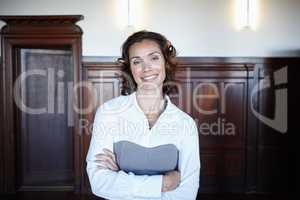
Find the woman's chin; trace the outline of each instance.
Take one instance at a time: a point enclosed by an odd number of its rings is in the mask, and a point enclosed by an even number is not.
[[[154,90],[160,91],[161,89],[161,88],[157,83],[153,83],[147,82],[148,83],[144,83],[141,85],[139,87],[140,90],[151,91],[156,91]]]

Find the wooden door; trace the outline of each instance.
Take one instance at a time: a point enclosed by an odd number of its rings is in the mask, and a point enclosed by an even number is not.
[[[14,87],[15,93],[16,113],[19,119],[15,123],[16,127],[19,127],[16,132],[17,144],[17,174],[18,190],[33,190],[51,188],[62,186],[65,188],[72,188],[74,176],[73,161],[73,129],[74,125],[73,118],[72,99],[73,78],[74,70],[72,66],[72,56],[70,50],[50,49],[22,49],[17,50],[19,62],[15,69],[20,72],[16,74]]]
[[[3,21],[7,24],[1,28],[1,66],[0,75],[1,79],[0,94],[0,105],[1,109],[0,116],[1,121],[0,126],[0,161],[0,193],[14,193],[20,190],[24,191],[33,190],[38,191],[69,190],[80,191],[82,174],[81,170],[84,162],[81,155],[81,141],[79,123],[81,104],[81,91],[79,85],[81,78],[81,40],[82,30],[75,23],[83,18],[82,16],[60,16],[0,16]]]

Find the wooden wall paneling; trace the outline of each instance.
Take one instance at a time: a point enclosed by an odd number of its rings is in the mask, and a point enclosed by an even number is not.
[[[82,107],[84,111],[80,124],[82,132],[83,142],[83,147],[82,145],[83,153],[83,158],[85,158],[86,157],[89,146],[89,142],[91,138],[92,128],[92,122],[94,117],[93,102],[92,86],[88,79],[87,73],[88,71],[84,66],[82,69],[83,80],[82,78],[83,83],[84,81],[84,86],[82,89]],[[88,193],[92,191],[90,191],[90,186],[86,171],[86,162],[84,161],[82,169],[82,180],[81,184],[82,190],[84,193]],[[92,109],[92,111],[89,110]]]
[[[12,67],[6,67],[8,66],[12,66],[12,56],[10,52],[12,52],[12,47],[8,41],[2,38],[2,47],[6,48],[1,51],[2,55],[1,58],[6,60],[6,64],[2,62],[3,69],[1,77],[3,77],[2,94],[3,92],[2,99],[2,103],[1,107],[3,122],[3,127],[2,131],[3,137],[3,157],[4,163],[3,170],[1,176],[4,181],[3,188],[1,188],[1,192],[10,192],[14,191],[15,182],[14,169],[15,164],[14,153],[15,146],[14,142],[13,127],[14,129],[13,122],[14,122],[13,117],[13,102],[11,99],[13,95],[12,90],[13,80],[13,74]]]
[[[285,148],[285,140],[281,140],[282,136],[269,136],[270,134],[265,134],[267,128],[252,114],[250,102],[253,102],[255,108],[259,111],[265,107],[270,106],[269,102],[270,94],[266,94],[262,97],[259,93],[253,95],[251,100],[251,93],[254,87],[261,79],[262,69],[265,69],[267,65],[273,69],[275,64],[290,62],[291,59],[251,58],[179,58],[179,67],[175,74],[175,83],[179,88],[179,95],[170,95],[173,102],[190,115],[197,121],[200,132],[201,158],[202,165],[200,193],[225,193],[230,192],[242,194],[251,193],[271,192],[275,190],[273,183],[274,179],[269,176],[279,177],[279,181],[287,177],[284,173],[278,174],[282,170],[286,169],[287,166],[279,165],[277,161],[282,161],[284,153],[279,153],[279,149]],[[87,80],[92,83],[100,95],[101,94],[99,85],[101,81],[97,74],[106,70],[119,70],[118,65],[112,61],[101,61],[93,63],[84,63],[86,70]],[[205,122],[212,124],[218,122],[218,118],[224,118],[227,122],[231,122],[236,125],[236,134],[233,136],[218,137],[210,132],[209,134],[203,134],[203,130],[199,126]],[[219,94],[219,98],[203,99],[196,101],[203,109],[217,109],[217,113],[209,115],[198,112],[194,106],[192,96],[198,93],[212,94],[216,93],[215,89],[206,83],[214,84]],[[113,87],[107,80],[111,78],[119,79],[113,75],[106,74],[106,78],[102,79],[103,82],[107,81],[106,91],[110,94],[106,99],[107,100],[114,96]],[[87,152],[90,137],[85,137],[85,147]],[[222,100],[225,100],[226,113],[222,113]],[[92,94],[86,101],[95,101]],[[94,113],[89,115],[89,120],[92,121]],[[223,88],[228,88],[224,93],[220,92]],[[277,164],[278,166],[271,170],[273,164]],[[269,108],[265,113],[270,114],[271,109]],[[205,85],[199,88],[199,84]],[[273,176],[276,172],[278,176]]]
[[[83,64],[84,78],[86,85],[83,89],[83,102],[84,108],[88,108],[85,113],[82,120],[84,120],[83,135],[83,157],[86,158],[92,133],[92,129],[94,118],[97,108],[105,102],[121,94],[121,87],[122,79],[121,72],[118,66],[114,63],[105,63],[95,64],[87,62]],[[84,175],[83,180],[82,186],[84,192],[90,193],[90,186],[86,171],[86,162],[82,170]]]
[[[4,174],[5,162],[5,151],[4,134],[0,134],[0,178],[0,193],[4,190],[5,186]],[[4,87],[5,85],[4,73],[4,68],[2,64],[2,62],[0,62],[0,94],[3,94]],[[4,125],[4,117],[1,113],[0,115],[0,122],[1,120],[0,126],[0,130],[4,131],[5,126]],[[2,110],[4,105],[3,98],[0,98],[0,107],[2,113],[5,110]]]
[[[172,102],[181,109],[183,110],[190,115],[192,115],[192,82],[188,79],[185,77],[189,76],[189,70],[190,69],[181,67],[175,73],[174,81],[171,85],[175,86],[176,90],[175,91],[170,93],[169,96]]]
[[[248,75],[247,99],[247,116],[246,120],[247,124],[247,128],[246,145],[245,144],[246,150],[246,173],[245,180],[246,188],[245,192],[250,193],[257,191],[257,137],[257,133],[258,121],[255,117],[251,111],[251,101],[256,109],[258,101],[258,97],[257,93],[254,93],[251,98],[251,93],[254,87],[258,82],[257,69],[260,64],[258,63],[253,63],[251,64],[246,64]]]
[[[205,95],[193,103],[193,116],[198,123],[200,138],[201,156],[203,165],[201,177],[202,183],[200,191],[205,192],[244,192],[244,186],[245,152],[244,145],[246,131],[245,130],[246,126],[245,121],[246,115],[247,75],[246,68],[242,65],[222,64],[211,64],[199,63],[192,69],[191,78],[193,85],[193,92],[194,98],[198,95]],[[211,169],[215,170],[213,173]]]
[[[257,192],[266,192],[270,193],[274,192],[278,193],[288,191],[288,170],[289,172],[288,163],[288,133],[282,133],[259,121],[257,131]],[[258,110],[260,114],[274,120],[275,116],[276,108],[279,102],[276,98],[276,91],[287,88],[287,82],[276,86],[274,74],[277,70],[285,68],[287,66],[292,67],[289,60],[281,60],[283,61],[265,63],[257,68],[258,81],[262,81],[262,79],[269,79],[270,77],[271,84],[269,88],[263,89],[258,92]]]
[[[233,136],[219,137],[211,133],[204,135],[205,127],[200,127],[201,157],[202,166],[201,173],[201,184],[200,193],[256,193],[278,193],[287,191],[287,174],[288,170],[287,159],[288,152],[287,133],[282,134],[265,125],[254,116],[251,110],[250,102],[254,103],[254,108],[262,114],[272,118],[274,112],[274,88],[254,94],[251,100],[251,93],[256,84],[266,76],[272,76],[273,72],[283,66],[287,65],[295,67],[300,63],[298,58],[179,58],[179,67],[176,73],[175,82],[180,88],[179,95],[170,96],[173,102],[199,122],[198,127],[204,122],[211,124],[218,122],[218,118],[223,118],[236,125],[237,134]],[[77,154],[76,169],[81,178],[77,179],[82,192],[90,193],[90,187],[85,168],[86,166],[85,160],[89,145],[93,120],[96,108],[104,102],[120,94],[121,82],[120,66],[115,63],[115,58],[109,60],[83,61],[82,76],[87,86],[83,86],[78,100],[82,108],[92,107],[88,112],[83,112],[76,129],[79,136]],[[1,192],[10,190],[14,184],[13,179],[9,180],[15,172],[10,167],[14,165],[14,159],[6,157],[8,153],[13,153],[14,145],[14,124],[17,117],[11,111],[14,105],[9,100],[12,94],[13,72],[11,68],[3,67],[1,77],[4,77],[0,90],[3,96],[0,100],[1,109],[7,114],[0,116],[6,122],[0,125],[5,134],[0,134],[3,139],[0,155],[4,162],[0,166],[0,175],[5,174],[0,183]],[[215,91],[208,83],[214,83],[218,92],[227,87],[226,93],[219,93],[220,98],[202,99],[195,102],[205,109],[212,109],[216,107],[218,113],[209,115],[198,112],[194,107],[192,97],[194,92],[214,95]],[[3,43],[10,52],[16,50],[15,46],[20,40],[7,41]],[[13,66],[13,55],[3,53],[7,65]],[[225,107],[227,112],[222,112],[222,99],[226,99]],[[24,40],[22,44],[26,46],[30,43],[37,44],[38,42]],[[200,83],[204,83],[204,87],[198,88]],[[55,45],[63,44],[63,42]],[[78,76],[81,76],[79,71]]]

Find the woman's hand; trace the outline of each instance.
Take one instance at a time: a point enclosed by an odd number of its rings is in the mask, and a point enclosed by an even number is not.
[[[109,149],[105,149],[104,147],[103,151],[104,153],[97,154],[95,162],[98,164],[100,169],[109,169],[113,171],[119,171],[119,168],[117,164],[115,154],[111,151]]]
[[[164,175],[163,175],[162,192],[165,192],[173,190],[177,188],[180,183],[180,172],[175,170],[173,171],[168,172]]]

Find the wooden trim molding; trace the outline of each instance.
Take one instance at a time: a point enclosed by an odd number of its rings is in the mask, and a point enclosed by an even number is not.
[[[34,34],[36,38],[45,35],[53,34],[53,37],[57,36],[61,36],[65,34],[69,34],[71,35],[78,34],[82,34],[82,31],[80,27],[75,24],[79,21],[84,19],[82,15],[66,15],[64,16],[58,15],[56,16],[0,16],[0,20],[4,21],[6,24],[3,28],[2,26],[1,34],[4,35],[8,34],[17,36],[19,35],[23,36],[27,34]]]

